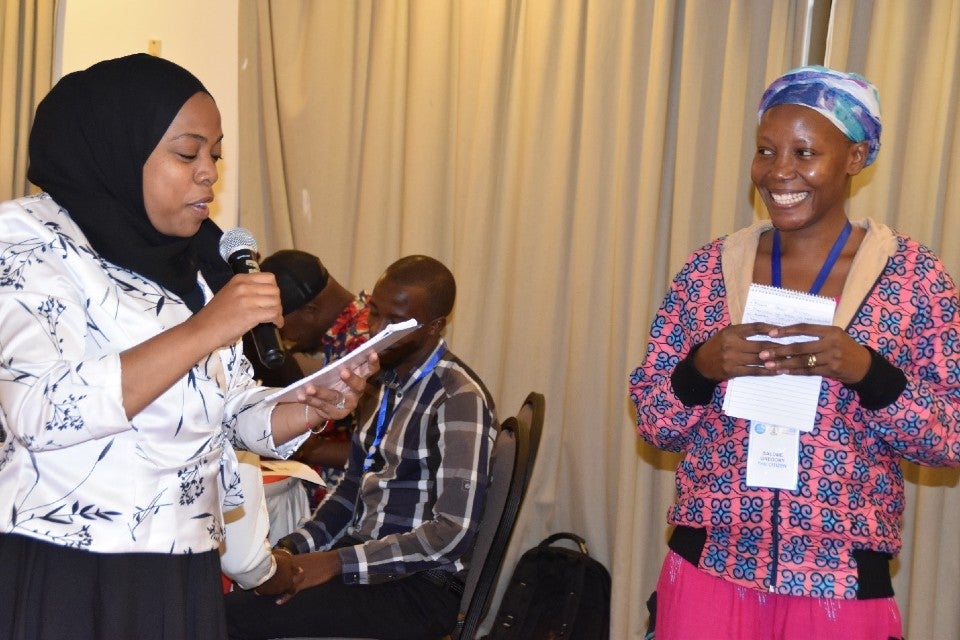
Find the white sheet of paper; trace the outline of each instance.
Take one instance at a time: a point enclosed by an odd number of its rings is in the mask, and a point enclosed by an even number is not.
[[[340,378],[340,370],[345,367],[354,370],[363,367],[370,351],[381,352],[394,343],[420,327],[416,319],[411,318],[402,322],[389,324],[363,344],[317,371],[291,384],[268,395],[262,402],[296,402],[299,390],[308,384],[313,384],[318,387],[332,388],[343,392],[347,391],[346,385]]]
[[[821,376],[802,376],[781,375],[768,377],[740,377],[729,380],[723,406],[723,412],[730,416],[782,425],[808,432],[814,427],[818,399],[822,380]]]
[[[751,420],[750,425],[746,481],[747,486],[796,490],[798,482],[799,446],[799,430]]]
[[[782,375],[778,376],[743,376],[728,380],[722,408],[727,415],[807,431],[813,428],[822,380],[822,376],[803,376]],[[743,323],[762,322],[783,326],[800,323],[831,324],[836,304],[833,299],[764,285],[751,284],[743,316]],[[775,340],[782,343],[798,342],[813,339],[805,336]],[[759,335],[756,339],[769,339]]]

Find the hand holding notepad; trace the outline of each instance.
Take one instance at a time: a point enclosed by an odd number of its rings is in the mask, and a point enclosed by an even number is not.
[[[728,381],[722,410],[728,415],[808,431],[813,428],[822,380],[821,376],[778,375],[774,376],[741,376]],[[743,316],[743,323],[760,322],[781,326],[803,323],[828,325],[832,323],[836,302],[831,298],[753,283],[749,290]],[[756,338],[783,343],[797,342],[814,339],[810,337],[773,338],[760,335]]]

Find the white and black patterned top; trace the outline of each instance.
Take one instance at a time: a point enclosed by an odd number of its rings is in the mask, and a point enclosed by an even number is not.
[[[120,353],[186,320],[191,313],[179,298],[133,272],[112,265],[95,253],[68,213],[45,194],[0,204],[0,521],[0,532],[19,534],[65,546],[100,552],[195,553],[217,548],[223,537],[222,509],[236,506],[242,501],[233,446],[273,457],[285,457],[299,445],[300,437],[277,449],[269,432],[272,406],[257,402],[271,390],[255,385],[250,364],[242,355],[241,343],[214,351],[132,420],[127,419],[122,405]],[[206,299],[212,294],[200,278]]]

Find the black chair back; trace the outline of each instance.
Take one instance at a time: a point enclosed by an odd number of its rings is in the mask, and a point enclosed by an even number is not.
[[[471,565],[467,574],[459,621],[451,636],[452,640],[473,640],[480,624],[488,611],[503,561],[532,473],[543,427],[545,408],[545,397],[540,393],[530,392],[517,415],[504,420],[493,447],[490,468],[490,480],[484,512],[471,558]]]

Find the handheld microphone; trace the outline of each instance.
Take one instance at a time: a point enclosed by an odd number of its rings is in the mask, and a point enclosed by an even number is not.
[[[219,246],[220,255],[230,266],[235,274],[252,273],[260,272],[259,265],[255,258],[257,250],[257,245],[251,233],[242,227],[238,227],[227,231],[222,235]],[[251,330],[253,340],[259,360],[267,367],[271,369],[279,368],[283,363],[285,356],[280,344],[280,338],[276,325],[269,323],[260,323]]]

